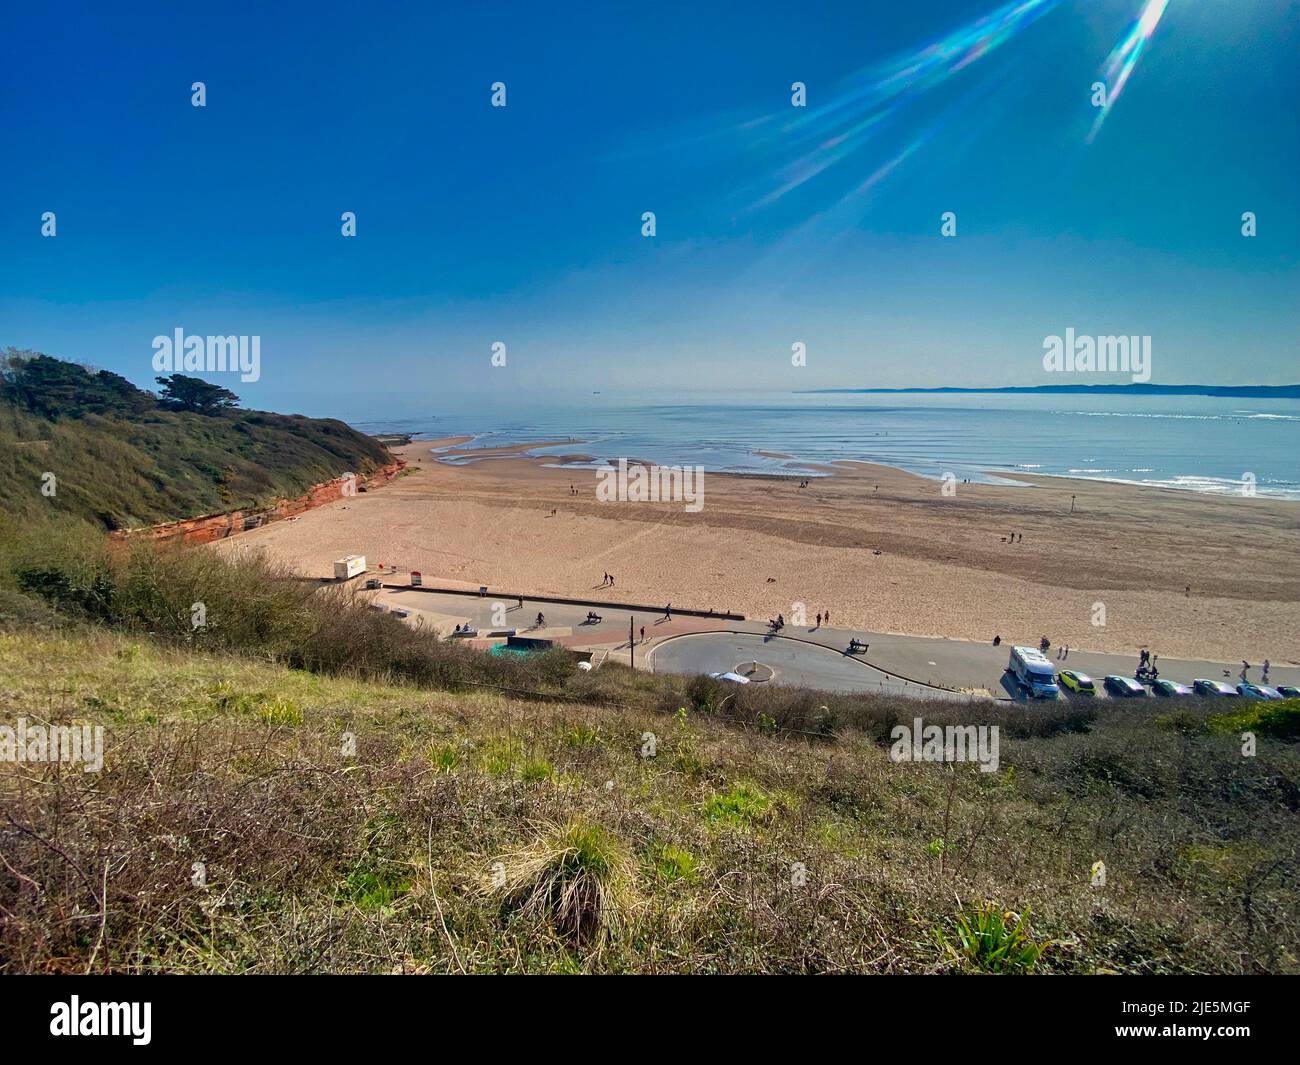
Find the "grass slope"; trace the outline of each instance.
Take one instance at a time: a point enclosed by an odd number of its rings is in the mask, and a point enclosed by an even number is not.
[[[1001,772],[895,763],[871,729],[845,729],[829,740],[777,735],[717,716],[707,687],[680,692],[681,710],[657,697],[618,708],[515,698],[493,691],[447,693],[304,672],[235,655],[188,650],[78,625],[63,627],[13,595],[0,604],[0,722],[90,720],[106,727],[106,766],[96,775],[65,765],[0,763],[0,971],[9,972],[624,972],[1208,972],[1296,971],[1299,762],[1294,744],[1261,735],[1257,756],[1243,759],[1236,734],[1219,734],[1199,709],[1159,722],[1150,710],[1117,709],[1098,716],[1090,731],[1003,739]],[[635,693],[645,680],[608,666],[604,683]],[[1106,885],[1092,885],[1096,861],[1106,863]]]
[[[73,407],[57,416],[25,406],[16,392],[0,389],[0,512],[26,520],[56,515],[80,518],[106,529],[126,528],[273,503],[276,499],[299,496],[312,485],[351,472],[365,474],[392,460],[384,445],[338,421],[234,409],[209,414],[163,409],[150,394],[133,389],[118,407]],[[56,492],[51,497],[41,492],[52,472]]]

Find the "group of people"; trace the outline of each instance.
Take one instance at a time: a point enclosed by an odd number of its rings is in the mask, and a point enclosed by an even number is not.
[[[592,611],[588,611],[586,617],[586,623],[594,624],[602,621],[603,620],[602,616]]]
[[[1154,681],[1160,676],[1157,664],[1158,656],[1153,656],[1147,648],[1140,648],[1138,668],[1135,673],[1135,679],[1142,681]]]
[[[614,576],[606,572],[603,576],[602,587],[613,587],[615,582]]]
[[[779,631],[785,627],[785,620],[782,614],[778,614],[775,619],[769,619],[768,624],[773,631]],[[823,623],[829,624],[830,620],[829,610],[824,613],[820,612],[816,614],[816,627],[820,628]]]
[[[1270,661],[1266,658],[1262,664],[1261,684],[1267,685],[1269,681],[1270,665]],[[1248,683],[1248,671],[1252,668],[1247,660],[1243,660],[1240,675],[1240,679],[1243,684]]]

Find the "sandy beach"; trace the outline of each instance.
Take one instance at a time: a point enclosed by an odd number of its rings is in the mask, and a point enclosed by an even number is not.
[[[355,551],[378,563],[422,571],[426,583],[652,603],[737,611],[752,617],[788,616],[803,602],[809,616],[829,610],[835,625],[879,632],[1037,643],[1040,636],[1081,649],[1129,653],[1144,645],[1168,656],[1293,664],[1300,658],[1300,504],[1052,477],[1024,477],[1030,488],[958,483],[949,497],[936,482],[884,467],[844,461],[800,489],[801,478],[706,475],[703,510],[689,514],[682,503],[598,502],[594,471],[551,469],[511,448],[467,452],[482,458],[462,466],[435,460],[430,448],[452,445],[442,458],[456,458],[464,438],[416,442],[393,450],[410,462],[412,471],[384,488],[216,543],[220,552],[261,549],[311,575],[328,576],[334,559]],[[605,571],[615,576],[614,588],[601,587]]]

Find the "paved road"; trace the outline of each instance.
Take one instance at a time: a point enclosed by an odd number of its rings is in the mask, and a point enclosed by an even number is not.
[[[751,633],[704,632],[677,636],[655,644],[649,651],[648,662],[652,671],[691,674],[733,671],[744,663],[757,662],[773,669],[772,683],[834,691],[895,693],[914,696],[964,699],[969,697],[944,690],[916,684],[891,675],[830,648],[800,639]]]
[[[862,676],[863,663],[875,668],[863,689],[855,686],[847,690],[878,690],[881,676],[888,682],[912,681],[911,691],[929,685],[990,694],[1001,699],[1014,695],[1005,684],[1005,670],[1011,649],[1009,639],[996,649],[990,643],[786,625],[783,636],[801,641],[799,652],[786,649],[787,640],[764,642],[765,624],[675,617],[669,621],[657,614],[632,614],[637,635],[637,666],[643,665],[649,651],[655,668],[665,671],[700,672],[726,671],[742,660],[766,661],[774,651],[780,662],[770,662],[787,682],[840,691]],[[522,610],[512,601],[431,592],[387,590],[378,595],[384,601],[409,609],[442,632],[450,631],[456,624],[471,623],[484,632],[501,620],[523,634],[552,638],[568,646],[609,649],[615,659],[627,660],[629,613],[598,604],[573,606],[525,598]],[[1133,676],[1138,656],[1072,650],[1066,660],[1057,660],[1055,647],[1048,654],[1056,668],[1072,668],[1098,678],[1111,673]],[[1236,681],[1241,664],[1159,658],[1161,676],[1185,682],[1201,677]],[[1270,682],[1300,685],[1300,666],[1274,666]],[[869,644],[857,664],[845,663],[842,653],[852,636]],[[687,633],[706,633],[717,636],[703,642],[672,639]],[[588,609],[604,616],[599,624],[584,624]],[[546,628],[534,629],[537,612],[545,614]],[[1251,681],[1259,681],[1259,663],[1252,663]],[[1036,645],[1037,637],[1019,636],[1024,642]],[[644,644],[639,636],[642,625],[647,630]]]

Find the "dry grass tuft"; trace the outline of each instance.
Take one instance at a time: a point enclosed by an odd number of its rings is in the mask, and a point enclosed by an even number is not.
[[[493,873],[485,882],[484,891],[503,897],[506,909],[528,919],[549,925],[569,946],[600,951],[609,940],[622,934],[640,907],[636,866],[622,841],[601,825],[575,819],[564,825],[544,828],[532,843],[502,856],[493,863]]]

